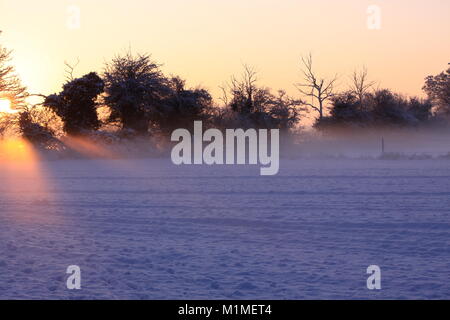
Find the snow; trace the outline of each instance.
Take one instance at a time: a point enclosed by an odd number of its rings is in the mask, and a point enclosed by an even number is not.
[[[258,166],[174,166],[168,158],[147,160],[72,160],[44,161],[27,171],[6,167],[0,168],[0,299],[327,299],[370,299],[395,298],[448,299],[450,295],[450,160],[394,161],[372,160],[285,160],[281,162],[279,176],[260,177]],[[382,273],[382,291],[369,291],[366,286],[368,265],[379,265]],[[67,290],[66,285],[66,268],[71,265],[81,266],[82,290]]]

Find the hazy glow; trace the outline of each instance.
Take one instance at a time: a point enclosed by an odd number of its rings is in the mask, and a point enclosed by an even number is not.
[[[1,43],[14,50],[14,61],[20,74],[33,93],[49,94],[59,90],[64,80],[64,60],[75,62],[78,56],[81,62],[76,71],[76,76],[92,71],[101,71],[104,61],[131,47],[135,51],[152,53],[154,58],[163,64],[165,73],[175,73],[187,78],[190,85],[202,85],[211,90],[216,97],[221,93],[218,87],[233,74],[240,74],[243,62],[252,65],[258,70],[261,84],[277,89],[284,88],[291,94],[297,94],[293,84],[300,81],[299,63],[301,54],[313,53],[318,71],[324,75],[340,74],[340,86],[346,89],[349,75],[357,68],[366,65],[371,78],[386,87],[408,94],[421,94],[424,76],[441,72],[447,65],[450,54],[450,1],[436,0],[338,0],[109,0],[1,0],[0,4],[1,28],[4,32],[0,38]],[[375,4],[381,8],[381,30],[367,29],[368,7]],[[80,25],[71,22],[70,17],[77,14],[73,6],[80,9]]]
[[[98,158],[115,159],[118,157],[113,152],[100,145],[100,144],[81,137],[66,136],[62,138],[62,142],[75,151],[86,157],[91,158]]]
[[[0,160],[4,166],[6,164],[20,163],[20,165],[24,164],[28,165],[32,165],[38,161],[38,157],[31,144],[23,139],[6,139],[0,141],[0,153],[1,157]]]
[[[50,215],[46,204],[54,199],[47,179],[43,171],[42,164],[38,153],[30,143],[23,139],[10,139],[8,140],[0,140],[0,179],[2,182],[0,188],[2,195],[2,199],[7,201],[2,202],[2,216],[7,219],[10,218],[18,221],[30,223],[46,221],[54,221],[57,217]],[[17,205],[13,206],[14,210],[10,209],[9,203],[13,203],[23,205],[23,210],[17,210]],[[30,210],[29,203],[34,203]]]
[[[0,99],[0,113],[15,113],[18,111],[11,108],[11,104],[10,100],[6,99]]]

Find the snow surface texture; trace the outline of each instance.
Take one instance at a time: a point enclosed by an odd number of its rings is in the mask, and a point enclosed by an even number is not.
[[[450,298],[450,160],[400,161],[364,160],[315,160],[282,161],[280,175],[273,177],[259,177],[259,166],[176,167],[167,159],[149,160],[70,160],[41,162],[39,177],[23,173],[11,180],[8,170],[0,170],[0,299],[307,299]],[[366,288],[367,268],[371,264],[380,265],[382,273],[382,291],[371,291]],[[66,289],[66,268],[70,265],[80,265],[82,274],[82,291]]]

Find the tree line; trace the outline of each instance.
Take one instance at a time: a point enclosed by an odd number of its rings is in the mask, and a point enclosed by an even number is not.
[[[67,64],[67,78],[60,92],[46,96],[40,95],[43,102],[32,106],[27,103],[28,94],[9,63],[11,52],[0,46],[0,98],[8,98],[19,112],[0,116],[0,136],[11,129],[34,143],[46,144],[59,135],[78,136],[88,136],[93,132],[109,130],[120,136],[128,137],[153,135],[167,137],[177,128],[191,129],[195,120],[202,120],[205,127],[225,128],[255,128],[278,129],[286,133],[298,128],[303,114],[311,111],[317,115],[314,126],[318,130],[325,131],[337,128],[360,130],[364,128],[393,127],[413,127],[432,124],[447,124],[450,117],[450,68],[438,75],[426,77],[423,89],[427,95],[427,99],[402,96],[387,89],[374,89],[374,82],[369,81],[366,69],[354,73],[348,90],[337,92],[336,87],[337,77],[327,79],[319,77],[315,71],[311,54],[302,59],[303,82],[296,85],[299,92],[299,98],[289,96],[282,90],[275,93],[270,89],[259,85],[256,71],[245,65],[242,77],[234,77],[222,89],[223,95],[220,103],[215,102],[208,90],[201,88],[188,88],[184,79],[177,76],[166,76],[161,70],[161,66],[147,54],[133,54],[129,52],[117,56],[105,65],[102,73],[92,72],[80,77],[73,76],[76,65]]]

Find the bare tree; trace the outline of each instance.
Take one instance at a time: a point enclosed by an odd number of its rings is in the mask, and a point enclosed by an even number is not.
[[[74,74],[75,68],[79,65],[80,61],[78,57],[77,60],[74,64],[72,64],[66,61],[64,61],[66,77],[66,81],[69,82],[70,82],[74,80]]]
[[[240,80],[233,76],[229,85],[230,91],[233,98],[231,101],[230,105],[233,111],[237,111],[243,113],[247,113],[255,111],[255,99],[257,94],[259,90],[256,84],[258,80],[257,77],[257,73],[254,68],[244,64],[244,70]],[[225,100],[226,98],[226,94],[225,92]]]
[[[222,101],[222,102],[224,106],[228,106],[229,102],[229,100],[227,84],[224,84],[220,86],[219,87],[222,92],[222,96],[218,98]]]
[[[226,120],[221,124],[227,127],[254,128],[276,128],[287,131],[295,126],[300,120],[300,116],[302,101],[290,97],[283,91],[279,91],[277,95],[272,94],[270,89],[266,87],[262,87],[258,85],[257,73],[254,68],[244,65],[244,70],[240,78],[232,77],[230,83],[221,88],[223,92],[223,96],[222,100],[230,112],[218,116]]]
[[[313,64],[312,55],[310,54],[306,57],[302,57],[302,61],[303,67],[302,71],[304,76],[304,82],[296,85],[297,89],[305,96],[311,99],[310,102],[304,102],[305,105],[308,106],[319,113],[319,118],[322,119],[324,115],[324,110],[327,99],[328,100],[333,96],[334,92],[334,85],[337,80],[337,76],[335,76],[330,80],[318,77],[316,73],[313,70]]]
[[[359,103],[361,109],[363,109],[363,105],[364,99],[366,95],[370,88],[372,88],[376,83],[376,82],[368,80],[368,74],[367,69],[368,68],[364,67],[362,69],[358,71],[354,71],[352,76],[351,78],[352,82],[350,88],[350,92],[357,96]]]

